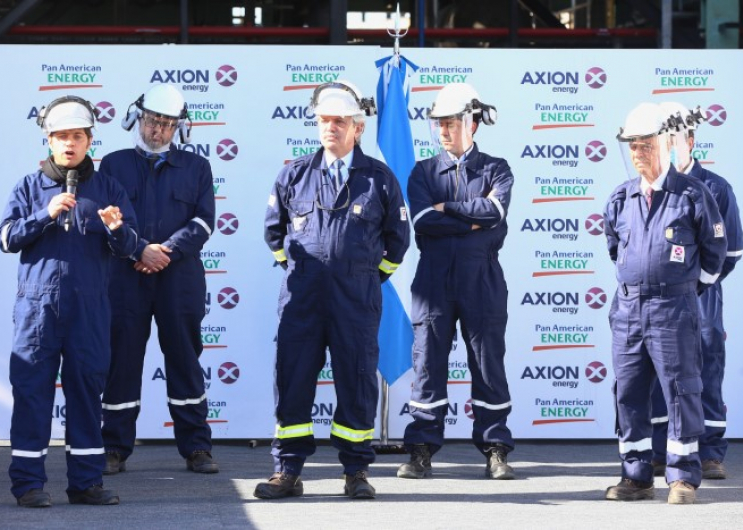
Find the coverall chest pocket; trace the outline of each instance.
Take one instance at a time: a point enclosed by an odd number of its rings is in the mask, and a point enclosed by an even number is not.
[[[314,201],[302,200],[294,200],[289,202],[289,214],[290,224],[289,233],[299,236],[309,234],[312,228],[313,213],[315,206]]]
[[[681,226],[668,226],[665,230],[665,238],[667,243],[668,259],[671,263],[684,263],[686,260],[686,254],[690,246],[694,245],[695,241],[695,235],[694,231],[687,227]]]
[[[192,216],[197,203],[197,190],[189,188],[185,186],[181,186],[173,188],[173,196],[179,208],[182,208],[187,216]]]
[[[374,198],[365,195],[361,195],[350,203],[348,212],[349,222],[349,229],[357,236],[362,238],[366,241],[379,231],[381,225],[383,214],[381,206]]]

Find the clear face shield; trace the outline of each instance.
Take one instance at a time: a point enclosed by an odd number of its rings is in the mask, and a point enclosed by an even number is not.
[[[467,112],[453,116],[437,118],[429,116],[428,121],[432,144],[432,148],[442,154],[445,152],[457,158],[461,157],[473,144],[473,113]]]
[[[679,172],[685,173],[689,170],[692,160],[689,136],[689,129],[683,128],[679,131],[671,131],[671,138],[670,161]]]
[[[633,179],[640,176],[649,183],[654,182],[659,176],[667,171],[670,165],[672,144],[670,135],[666,132],[654,135],[634,137],[617,137],[628,180]]]

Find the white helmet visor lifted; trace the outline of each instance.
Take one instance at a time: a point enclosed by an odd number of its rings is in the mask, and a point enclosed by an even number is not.
[[[617,136],[628,179],[635,179],[638,175],[651,184],[662,174],[668,171],[670,164],[670,136],[668,130],[668,124],[663,112],[659,105],[650,103],[643,103],[636,107],[628,114],[624,125]]]
[[[377,109],[373,98],[363,98],[357,89],[348,83],[340,82],[332,82],[319,85],[314,91],[310,101],[310,107],[315,115],[348,117],[361,116],[372,116],[376,114]]]
[[[665,102],[660,104],[661,108],[668,119],[670,133],[672,137],[671,158],[671,162],[679,171],[684,173],[688,172],[693,161],[691,151],[693,147],[694,137],[693,132],[699,124],[706,120],[706,117],[698,105],[693,111],[681,104],[676,102]]]
[[[58,131],[76,129],[87,129],[93,127],[99,113],[98,109],[88,101],[76,96],[64,96],[53,101],[47,106],[41,108],[37,117],[37,123],[47,135]]]

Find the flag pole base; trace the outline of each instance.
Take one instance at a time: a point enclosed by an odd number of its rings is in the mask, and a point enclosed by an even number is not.
[[[384,455],[385,454],[407,454],[403,443],[380,443],[378,444],[372,444],[372,448],[376,454]]]

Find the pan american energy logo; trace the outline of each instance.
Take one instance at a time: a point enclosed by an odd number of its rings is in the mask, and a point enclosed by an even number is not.
[[[224,326],[217,326],[206,324],[201,326],[201,341],[204,349],[223,349],[228,347],[225,343],[225,337],[228,329]]]
[[[208,102],[202,102],[198,103],[186,103],[188,115],[194,127],[203,126],[223,126],[227,124],[225,120],[225,107],[224,103]]]
[[[307,127],[316,126],[317,122],[314,114],[309,106],[312,91],[320,85],[325,83],[338,81],[345,73],[346,66],[338,64],[321,64],[306,63],[302,64],[285,64],[284,71],[287,76],[283,89],[284,92],[298,92],[296,99],[292,104],[275,106],[271,114],[271,120],[300,121]]]
[[[594,109],[593,105],[587,104],[566,104],[556,103],[548,104],[534,103],[535,122],[532,126],[532,130],[575,128],[594,127]]]
[[[471,374],[467,362],[461,361],[449,361],[448,366],[448,378],[447,383],[448,385],[471,384]]]
[[[206,274],[225,274],[228,272],[225,266],[225,264],[227,257],[227,252],[215,250],[207,250],[209,249],[200,251],[200,257]]]
[[[578,71],[557,70],[549,71],[528,71],[524,73],[520,82],[522,86],[529,85],[541,87],[545,87],[553,93],[577,94],[582,84],[591,89],[599,89],[604,87],[607,82],[607,73],[600,67],[591,67],[582,74]]]
[[[237,82],[238,76],[237,70],[230,65],[221,65],[213,74],[211,70],[198,68],[170,69],[160,69],[154,70],[150,77],[150,83],[166,83],[174,85],[178,87],[185,92],[195,92],[204,93],[209,91],[214,82],[223,87],[231,87]]]
[[[586,325],[557,325],[559,324],[546,325],[536,324],[534,329],[536,336],[536,344],[532,347],[532,351],[546,351],[572,349],[595,348],[593,336],[595,327]]]
[[[303,156],[313,154],[320,149],[321,143],[319,139],[306,137],[304,138],[287,138],[285,143],[287,150],[287,157],[285,157],[285,163],[300,157]]]
[[[434,65],[429,67],[420,67],[413,75],[412,79],[417,82],[416,86],[411,87],[411,92],[432,91],[440,90],[444,86],[450,83],[466,83],[468,78],[473,72],[473,68],[469,67],[455,66],[444,66]]]
[[[595,404],[593,400],[579,398],[573,399],[545,398],[536,398],[534,403],[537,419],[532,420],[532,426],[540,425],[595,422],[594,413]]]
[[[331,362],[327,361],[324,365],[320,371],[318,375],[317,386],[334,385],[333,372]]]
[[[73,90],[93,88],[102,88],[100,76],[103,68],[99,65],[77,64],[41,64],[41,68],[42,79],[38,91],[66,90]]]
[[[543,277],[581,275],[591,275],[595,273],[594,268],[594,255],[592,252],[578,251],[541,251],[537,250],[534,254],[537,269],[532,273],[532,277]]]
[[[656,81],[656,88],[652,89],[652,94],[667,94],[693,92],[710,92],[715,90],[713,84],[715,72],[712,68],[689,67],[675,67],[669,68],[655,67],[654,74]]]

